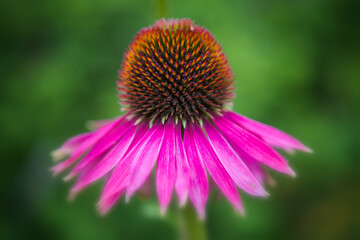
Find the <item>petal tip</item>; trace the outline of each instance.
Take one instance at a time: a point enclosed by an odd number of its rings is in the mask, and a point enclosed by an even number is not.
[[[100,203],[97,203],[96,207],[98,212],[101,216],[105,216],[109,211],[110,208],[107,208],[106,205],[105,207],[103,203],[99,202]]]
[[[67,199],[69,202],[73,202],[77,196],[78,192],[75,192],[70,190],[69,194],[68,195]]]
[[[77,175],[74,173],[69,173],[69,174],[64,177],[63,176],[63,181],[67,182],[68,181],[69,181],[75,177]]]
[[[112,206],[111,204],[107,203],[107,200],[109,199],[101,198],[96,205],[97,210],[98,212],[101,216],[105,216],[110,210]]]
[[[243,217],[245,217],[246,213],[245,215],[245,211],[243,207],[244,206],[236,206],[235,208],[235,212],[242,216]]]
[[[81,191],[85,186],[79,184],[75,184],[71,189],[70,192],[75,194]]]
[[[200,221],[204,221],[205,219],[205,211],[203,210],[199,211],[198,210],[199,219]]]
[[[266,197],[269,196],[269,193],[264,189],[262,185],[258,184],[259,185],[255,185],[253,182],[249,182],[249,186],[251,186],[254,190],[253,195],[262,197]]]
[[[289,167],[287,171],[287,174],[290,176],[295,178],[296,176],[296,172]]]
[[[183,199],[179,199],[179,205],[181,208],[185,207],[185,206],[187,202],[187,198],[185,197],[181,198]]]
[[[55,177],[59,175],[61,171],[62,170],[59,170],[57,166],[54,166],[50,168],[49,171],[52,172],[53,177]]]
[[[131,192],[131,194],[127,192],[125,198],[125,202],[127,205],[130,201],[132,194]]]
[[[64,149],[59,149],[52,151],[50,154],[54,162],[57,162],[63,159],[67,156],[69,155],[69,151],[68,151]]]
[[[161,217],[164,217],[166,215],[167,207],[168,206],[161,206],[160,209],[160,213]]]
[[[234,207],[235,211],[240,214],[243,215],[245,214],[243,205],[242,204],[240,200],[240,198],[238,201],[234,202],[232,202]]]
[[[311,154],[315,152],[310,148],[306,146],[304,146],[302,150],[303,151],[308,153],[312,153]]]

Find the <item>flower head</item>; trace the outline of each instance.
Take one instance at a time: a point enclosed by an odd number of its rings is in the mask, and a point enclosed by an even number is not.
[[[223,110],[225,103],[229,103],[233,96],[232,89],[233,75],[226,58],[220,46],[209,32],[205,29],[196,25],[189,19],[182,20],[160,20],[153,26],[141,30],[130,45],[126,53],[119,76],[118,86],[121,102],[125,110],[134,113],[142,119],[153,121],[157,119],[166,120],[170,117],[185,120],[199,120],[204,116]]]
[[[196,25],[189,19],[180,20],[159,20],[152,26],[141,30],[130,45],[125,55],[119,75],[118,86],[120,101],[126,114],[114,119],[96,122],[96,129],[91,132],[78,135],[65,142],[54,154],[54,159],[58,160],[68,155],[67,159],[54,166],[52,170],[56,175],[77,162],[65,179],[78,177],[71,191],[72,196],[96,180],[104,178],[105,184],[98,206],[101,213],[106,213],[123,194],[128,200],[147,180],[156,164],[156,188],[163,213],[170,202],[174,188],[178,196],[180,205],[184,205],[189,196],[201,218],[205,216],[205,207],[209,191],[208,179],[212,178],[222,192],[238,211],[242,212],[243,208],[237,188],[255,196],[267,196],[263,182],[269,178],[265,171],[264,165],[286,174],[295,175],[284,158],[271,147],[275,147],[289,151],[295,150],[310,151],[307,147],[292,137],[281,131],[238,114],[228,108],[233,97],[233,74],[221,47],[206,29]]]

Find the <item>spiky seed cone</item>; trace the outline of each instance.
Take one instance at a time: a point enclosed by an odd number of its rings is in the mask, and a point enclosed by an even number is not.
[[[126,110],[141,118],[151,121],[158,119],[166,120],[170,115],[176,119],[187,120],[201,119],[223,109],[225,104],[233,98],[233,74],[226,58],[220,46],[212,35],[206,29],[196,25],[190,19],[172,20],[161,19],[152,26],[142,29],[136,36],[125,54],[121,69],[119,73],[118,87],[120,100]]]

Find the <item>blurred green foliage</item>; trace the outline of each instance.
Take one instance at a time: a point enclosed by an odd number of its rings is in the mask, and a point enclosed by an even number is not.
[[[294,179],[272,172],[277,184],[276,188],[267,188],[272,195],[267,199],[257,199],[242,194],[246,211],[246,217],[237,216],[225,199],[219,199],[214,191],[209,199],[206,224],[210,239],[353,239],[360,236],[359,206],[360,198],[359,128],[360,118],[360,68],[359,1],[333,0],[283,0],[267,1],[255,0],[209,1],[168,0],[168,17],[189,17],[210,30],[222,45],[236,76],[236,95],[234,110],[282,129],[299,138],[314,150],[314,155],[301,154],[287,157],[299,176]],[[88,118],[92,120],[113,117],[119,114],[115,85],[116,76],[125,49],[139,29],[154,23],[156,10],[153,0],[112,0],[14,1],[6,0],[0,2],[0,70],[1,74],[0,87],[1,164],[0,171],[0,237],[4,239],[176,239],[179,230],[177,221],[178,209],[174,200],[165,218],[160,216],[155,193],[149,200],[136,196],[128,205],[121,201],[108,216],[100,217],[95,210],[101,184],[88,188],[70,205],[65,199],[71,184],[62,182],[60,178],[53,179],[48,169],[52,164],[48,154],[70,136],[85,131],[84,124]]]

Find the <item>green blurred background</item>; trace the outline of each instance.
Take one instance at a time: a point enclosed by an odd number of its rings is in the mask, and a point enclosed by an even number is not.
[[[237,216],[227,201],[221,198],[213,191],[208,203],[206,225],[210,239],[354,239],[360,236],[360,160],[359,130],[360,116],[360,68],[359,1],[331,0],[280,0],[184,1],[168,0],[167,12],[168,17],[189,17],[210,30],[222,45],[236,76],[236,96],[234,107],[236,111],[284,130],[297,137],[314,150],[314,155],[301,153],[287,157],[298,175],[295,179],[271,172],[278,185],[274,188],[267,187],[271,195],[268,199],[259,199],[243,195],[246,217]],[[109,215],[100,218],[94,207],[100,192],[101,184],[88,188],[72,203],[65,200],[72,183],[65,183],[59,178],[54,179],[48,169],[52,164],[49,153],[69,137],[84,131],[86,121],[113,117],[119,114],[115,85],[117,74],[125,49],[139,29],[153,23],[156,17],[155,0],[111,0],[15,1],[5,0],[0,3],[1,34],[0,45],[0,124],[1,128],[0,239],[177,239],[179,230],[177,219],[179,211],[174,200],[165,218],[160,216],[155,193],[149,200],[136,195],[128,205],[121,200]]]

